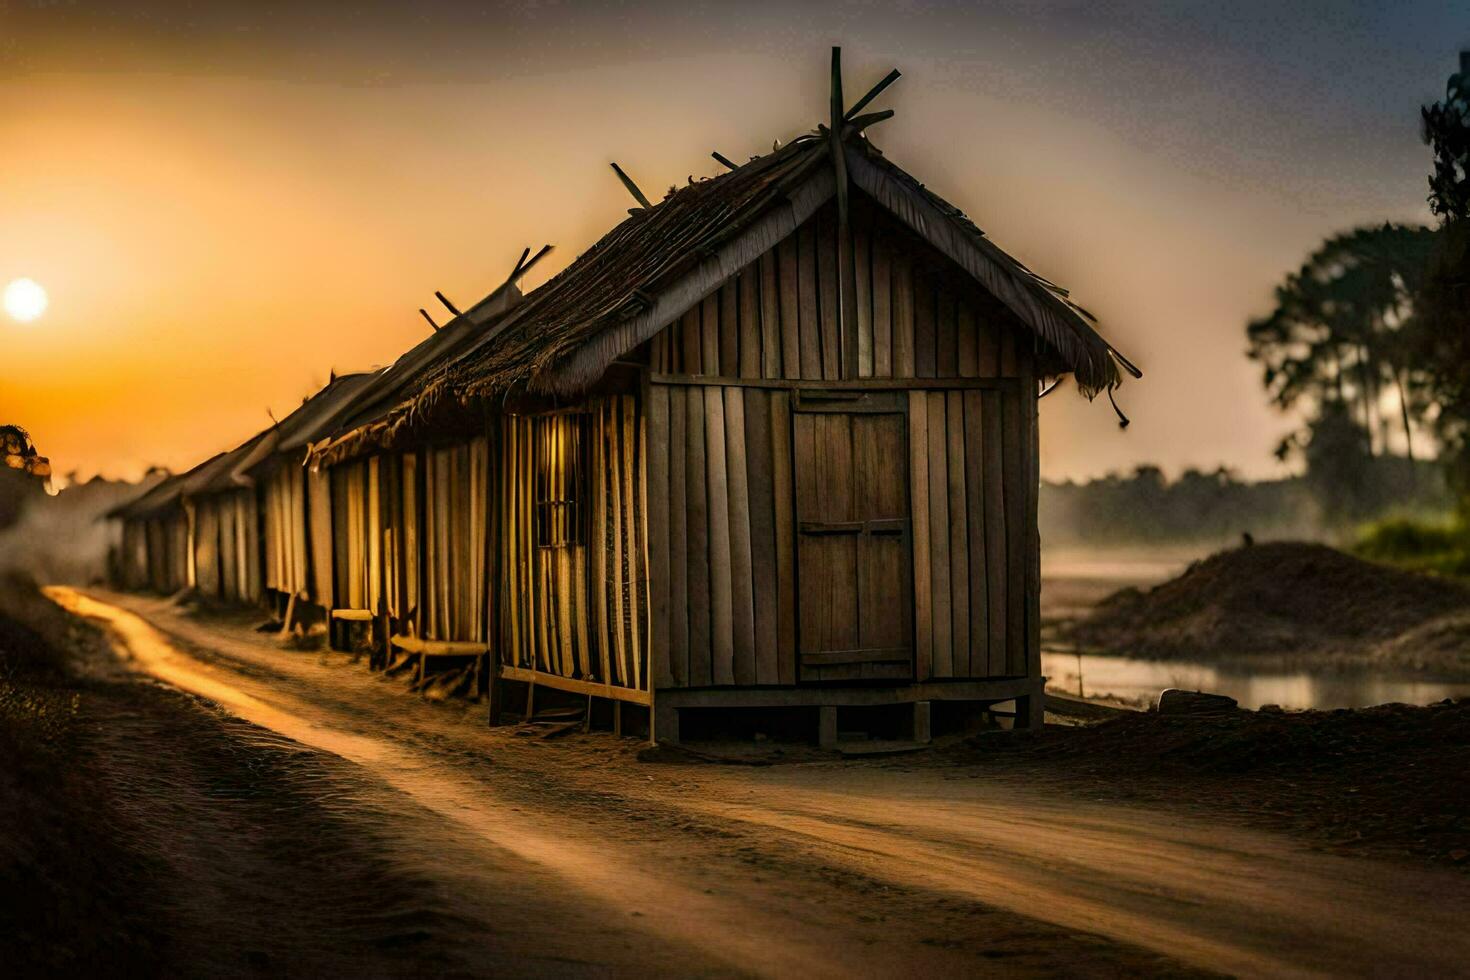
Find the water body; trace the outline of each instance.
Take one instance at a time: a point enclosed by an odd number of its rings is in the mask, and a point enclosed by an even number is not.
[[[1210,691],[1234,697],[1243,707],[1254,709],[1266,703],[1301,709],[1361,707],[1394,702],[1425,705],[1450,697],[1470,697],[1470,679],[1432,679],[1417,675],[1396,675],[1372,670],[1288,671],[1255,669],[1247,663],[1227,664],[1172,660],[1146,660],[1127,657],[1047,651],[1043,642],[1042,667],[1051,691],[1087,697],[1107,698],[1130,704],[1148,705],[1166,688]],[[1181,573],[1190,561],[1204,557],[1211,548],[1166,551],[1055,551],[1043,557],[1042,620],[1083,616],[1102,598],[1123,587],[1148,588]]]
[[[1237,666],[1043,651],[1042,666],[1050,690],[1069,694],[1112,699],[1131,704],[1147,705],[1166,688],[1209,691],[1234,697],[1243,707],[1254,709],[1264,704],[1276,704],[1286,708],[1317,708],[1361,707],[1392,702],[1425,705],[1450,697],[1470,697],[1470,681],[1438,681],[1415,677],[1398,677],[1368,671],[1294,672],[1265,672]]]

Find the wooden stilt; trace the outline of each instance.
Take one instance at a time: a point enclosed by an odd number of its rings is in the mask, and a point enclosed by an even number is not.
[[[487,655],[487,671],[486,686],[488,706],[487,717],[487,722],[490,727],[498,726],[502,723],[503,693],[499,672],[499,657],[492,653]]]
[[[678,710],[670,706],[656,702],[650,713],[650,741],[665,744],[679,744],[680,736]]]
[[[830,705],[819,706],[819,733],[818,744],[821,749],[835,749],[837,742],[838,725],[837,716],[838,707]]]
[[[931,702],[925,701],[916,701],[913,705],[914,712],[913,723],[913,741],[922,744],[928,744],[931,740]]]
[[[530,723],[534,715],[534,709],[535,681],[528,682],[526,703],[523,718],[523,723]]]
[[[614,733],[615,737],[621,737],[623,733],[622,728],[622,701],[613,701],[613,719]]]
[[[1038,693],[1019,697],[1015,699],[1016,710],[1014,722],[1014,727],[1038,730],[1043,727],[1045,710],[1044,694]]]
[[[284,615],[283,624],[280,633],[283,637],[289,635],[295,611],[295,607],[297,599],[297,595],[294,591],[289,598]]]
[[[370,657],[370,669],[381,669],[386,665],[390,651],[391,622],[384,604],[376,621],[378,635],[372,638],[372,651]]]

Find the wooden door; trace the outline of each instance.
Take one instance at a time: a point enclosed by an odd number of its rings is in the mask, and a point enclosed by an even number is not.
[[[804,682],[850,680],[912,680],[913,664],[910,532],[905,415],[897,412],[836,412],[831,407],[794,414],[796,492],[797,500],[800,680]]]

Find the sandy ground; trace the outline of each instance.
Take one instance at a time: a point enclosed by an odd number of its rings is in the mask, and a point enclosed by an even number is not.
[[[418,948],[432,972],[473,974],[918,975],[964,973],[1103,975],[1213,971],[1250,975],[1450,975],[1470,961],[1470,879],[1449,870],[1316,852],[1289,838],[1155,801],[1145,807],[1098,797],[1085,781],[1029,780],[1023,768],[823,761],[765,768],[637,762],[638,742],[595,733],[542,742],[484,726],[481,706],[418,700],[341,654],[282,652],[244,626],[192,620],[163,600],[54,589],[52,597],[73,612],[106,623],[131,665],[239,719],[237,739],[263,739],[292,758],[290,780],[304,795],[267,801],[308,833],[343,841],[321,888],[341,888],[352,911],[337,928],[368,931],[374,949]],[[199,828],[203,843],[182,841],[180,875],[211,882],[221,874],[207,862],[218,826]],[[382,880],[382,901],[361,903],[361,876],[341,880],[353,862],[366,862]],[[303,936],[297,965],[313,963],[310,941]],[[221,948],[250,950],[247,930]],[[316,960],[329,968],[343,965],[324,952]]]

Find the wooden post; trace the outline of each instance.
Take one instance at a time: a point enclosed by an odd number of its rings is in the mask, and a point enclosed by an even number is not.
[[[913,725],[913,741],[922,744],[928,744],[931,740],[931,703],[927,701],[916,701],[913,705],[914,710]]]
[[[613,729],[615,737],[621,737],[623,733],[622,730],[622,710],[623,702],[620,700],[613,700]]]
[[[1015,703],[1016,707],[1013,727],[1034,730],[1040,730],[1044,725],[1045,703],[1043,694],[1039,690],[1035,693],[1016,698]]]
[[[535,684],[534,680],[528,683],[526,703],[523,718],[523,724],[529,724],[534,715],[534,706]]]
[[[663,705],[655,698],[654,706],[650,713],[650,741],[665,744],[678,744],[680,740],[678,709]]]
[[[287,606],[284,615],[283,624],[280,633],[283,637],[289,635],[295,609],[295,605],[297,600],[297,593],[293,591],[288,600]]]
[[[820,749],[836,749],[838,732],[837,707],[831,705],[819,706],[819,735],[818,742]]]
[[[492,727],[502,725],[503,692],[500,677],[500,659],[496,653],[492,652],[487,654],[487,675],[486,679],[488,707],[487,718],[487,724]]]
[[[391,621],[386,608],[387,603],[383,602],[375,624],[379,635],[372,638],[372,650],[370,656],[370,669],[382,669],[386,667],[391,651]]]

